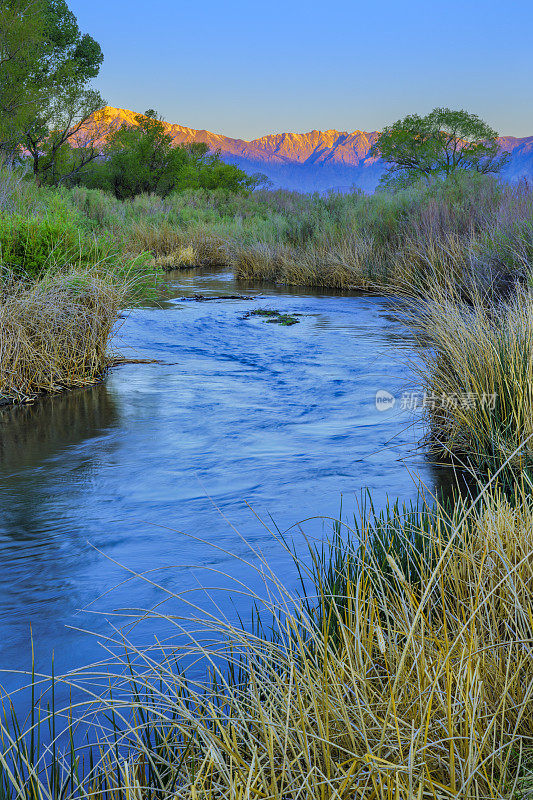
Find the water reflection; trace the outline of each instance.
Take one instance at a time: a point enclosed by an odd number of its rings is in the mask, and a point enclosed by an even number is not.
[[[105,382],[88,388],[46,397],[36,403],[17,407],[7,406],[0,410],[0,467],[5,475],[12,471],[30,467],[56,455],[65,448],[79,442],[98,435],[118,424],[118,417],[116,404],[110,395]]]

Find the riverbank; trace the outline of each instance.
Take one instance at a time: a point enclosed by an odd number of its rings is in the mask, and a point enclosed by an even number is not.
[[[30,402],[39,395],[93,384],[102,379],[113,359],[107,347],[120,310],[127,296],[127,285],[94,273],[90,270],[77,270],[45,275],[34,281],[27,281],[9,276],[4,278],[0,308],[0,403]]]
[[[515,485],[531,485],[533,461],[533,373],[533,294],[530,287],[518,287],[504,296],[493,289],[485,293],[476,288],[465,301],[457,287],[442,288],[431,284],[424,298],[407,304],[406,323],[419,344],[420,360],[415,367],[426,402],[424,410],[428,429],[427,443],[431,457],[439,461],[452,462],[472,473],[481,481],[499,472],[498,480],[514,492]]]
[[[103,192],[82,187],[51,189],[36,186],[5,167],[0,176],[0,241],[5,287],[16,286],[10,276],[32,280],[47,282],[48,292],[63,292],[61,302],[78,304],[70,317],[79,319],[81,327],[75,334],[81,341],[88,307],[94,315],[86,353],[77,355],[68,367],[55,361],[45,334],[33,353],[9,354],[0,365],[0,395],[5,397],[29,396],[54,386],[82,385],[106,372],[105,348],[112,325],[99,325],[104,282],[107,287],[106,320],[117,314],[120,304],[138,297],[150,296],[165,270],[227,264],[239,281],[377,292],[415,298],[445,291],[459,303],[482,297],[486,306],[495,305],[518,286],[529,287],[533,254],[533,194],[526,182],[507,186],[486,175],[461,176],[393,193],[309,195],[278,191],[234,194],[223,190],[178,192],[165,198],[142,195],[124,203]],[[85,292],[72,293],[72,286],[93,280],[100,283],[98,303]],[[60,324],[58,315],[48,326],[64,337],[63,354],[74,329]],[[45,314],[22,322],[21,332],[48,319]],[[36,375],[32,388],[22,373],[18,378],[13,364]],[[50,358],[45,379],[30,361],[44,363]],[[15,299],[4,305],[4,318],[13,317]],[[68,299],[59,284],[71,287]],[[54,274],[55,289],[45,275]],[[114,299],[117,292],[123,296],[122,302]]]
[[[103,378],[114,357],[107,348],[121,308],[153,295],[161,272],[149,263],[147,257],[130,258],[108,233],[99,235],[92,231],[83,216],[69,203],[68,194],[36,186],[21,174],[4,166],[0,170],[0,404],[31,401],[40,395],[93,384]]]
[[[424,285],[429,273],[462,284],[475,278],[478,284],[504,286],[527,273],[533,250],[530,220],[533,213],[533,194],[527,183],[503,185],[487,175],[460,176],[428,187],[422,185],[396,193],[380,192],[368,197],[356,191],[347,194],[309,195],[280,191],[257,191],[250,195],[233,195],[223,191],[185,192],[162,198],[143,196],[124,204],[103,193],[78,187],[70,191],[70,201],[98,232],[110,231],[132,255],[149,251],[155,263],[166,269],[194,266],[230,265],[239,280],[346,289],[415,292]]]
[[[4,797],[155,797],[300,799],[304,787],[309,798],[525,798],[531,787],[533,724],[530,597],[533,512],[528,484],[533,304],[529,293],[531,200],[527,187],[506,188],[481,181],[390,196],[311,198],[282,194],[275,224],[271,205],[262,217],[255,212],[276,199],[189,195],[164,202],[146,197],[120,206],[99,193],[76,189],[54,194],[62,212],[43,216],[34,228],[16,219],[3,228],[12,258],[23,230],[23,264],[37,263],[32,280],[16,278],[12,302],[21,315],[17,326],[24,331],[26,310],[37,297],[27,339],[35,350],[35,328],[51,332],[46,341],[47,365],[56,340],[62,356],[78,353],[67,373],[105,363],[109,331],[123,301],[117,260],[108,274],[118,293],[109,299],[101,265],[71,272],[70,224],[83,213],[82,235],[100,249],[119,238],[117,253],[141,260],[151,276],[166,267],[227,259],[271,247],[256,277],[301,285],[321,279],[341,288],[359,285],[347,255],[340,273],[329,254],[352,246],[346,236],[350,212],[356,216],[350,231],[357,248],[362,247],[359,232],[376,230],[366,255],[357,262],[365,287],[399,292],[406,300],[403,330],[391,337],[396,351],[402,336],[416,335],[420,387],[432,401],[426,406],[432,456],[465,464],[474,473],[475,497],[447,506],[421,499],[417,511],[392,506],[380,516],[360,516],[351,533],[339,521],[331,538],[297,559],[305,589],[298,595],[261,556],[258,569],[268,591],[238,596],[259,603],[261,614],[242,627],[223,614],[210,617],[149,611],[142,617],[158,635],[148,650],[122,638],[111,647],[112,698],[104,687],[110,674],[100,665],[51,681],[39,675],[30,725],[50,730],[57,746],[46,749],[44,736],[19,733],[7,704],[0,788]],[[367,440],[374,421],[363,403],[360,420],[348,418],[355,392],[299,438],[302,422],[326,404],[316,379],[324,365],[306,350],[307,308],[294,328],[268,325],[239,307],[223,323],[224,338],[214,335],[206,312],[192,317],[179,350],[175,338],[180,325],[162,327],[157,337],[179,353],[181,374],[187,345],[191,364],[206,363],[204,347],[213,346],[222,373],[213,372],[216,392],[230,383],[221,398],[234,415],[223,442],[225,454],[234,450],[235,474],[243,475],[242,444],[234,432],[243,427],[242,391],[250,394],[249,408],[265,415],[264,373],[280,385],[269,407],[274,448],[264,446],[265,420],[245,436],[266,459],[261,470],[249,463],[258,484],[287,460],[288,436],[294,437],[299,477],[306,463],[310,482],[305,496],[318,497],[317,472],[346,474],[332,459],[334,443],[355,462],[362,454],[347,442],[347,427],[361,425]],[[190,442],[201,442],[203,481],[206,449],[220,437],[211,395],[190,374],[185,384],[166,384],[165,406],[191,404],[193,427],[173,423],[185,444],[179,460],[186,462]],[[182,482],[166,466],[179,448],[174,438],[154,469],[154,445],[138,449],[147,459],[134,499],[145,498],[150,471],[167,489],[155,496],[161,506]],[[302,408],[281,373],[288,365],[293,370],[309,366],[308,384],[319,393],[308,408]],[[260,352],[246,353],[237,372],[229,339],[237,324],[247,326],[243,342],[261,325]],[[65,689],[90,686],[86,699],[54,707],[52,685]],[[326,453],[311,450],[312,435],[333,422],[339,424]],[[141,418],[154,443],[154,389],[143,376],[147,417]],[[328,392],[337,399],[346,381],[335,359],[328,369]],[[191,637],[177,650],[158,629],[177,625]],[[61,263],[49,272],[50,252],[34,242],[62,242]],[[228,493],[228,474],[217,459],[209,476]],[[95,746],[90,757],[75,735],[86,723]],[[297,409],[280,434],[280,407]],[[386,440],[370,450],[364,469],[368,480],[373,452],[385,452]],[[185,596],[162,581],[162,593],[177,600]],[[381,465],[380,480],[390,489],[391,466]],[[115,428],[101,462],[116,452]],[[50,233],[50,221],[64,227],[64,237]],[[59,321],[42,313],[49,299]],[[378,271],[371,255],[388,254]],[[269,241],[258,241],[258,216]],[[101,427],[92,420],[93,440],[101,438]],[[355,372],[372,372],[373,357]],[[292,485],[281,472],[275,488]],[[334,353],[346,353],[346,341],[337,341]],[[172,214],[190,215],[180,228]],[[306,228],[305,208],[317,219]],[[300,394],[306,385],[300,374],[295,382]],[[132,606],[129,588],[121,606]],[[191,662],[205,671],[188,674]],[[97,312],[101,290],[105,312]],[[169,428],[158,438],[167,444]],[[302,337],[299,348],[288,337]]]

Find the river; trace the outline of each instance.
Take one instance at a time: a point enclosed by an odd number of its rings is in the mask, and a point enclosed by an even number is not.
[[[0,482],[2,495],[0,525],[1,626],[0,667],[8,671],[29,669],[31,653],[30,625],[38,669],[49,670],[53,651],[57,674],[101,657],[100,642],[108,629],[110,611],[119,608],[150,608],[160,599],[161,590],[140,579],[126,581],[127,570],[149,573],[167,592],[179,593],[205,585],[226,585],[226,572],[253,586],[258,575],[230,555],[249,556],[249,546],[262,551],[289,586],[296,582],[293,563],[267,527],[287,531],[304,553],[303,533],[295,524],[308,518],[339,516],[351,520],[361,501],[361,491],[368,488],[378,509],[388,498],[414,499],[417,474],[431,490],[438,480],[418,447],[422,426],[397,404],[386,412],[376,409],[375,392],[383,390],[398,396],[413,383],[408,360],[414,357],[412,342],[392,316],[385,298],[282,288],[242,288],[225,271],[189,271],[171,276],[165,301],[128,312],[116,334],[114,347],[130,358],[155,359],[163,363],[127,364],[111,371],[105,382],[91,389],[50,397],[31,406],[6,409],[1,413]],[[298,323],[288,328],[245,313],[262,307],[298,314]],[[301,527],[307,535],[317,536],[332,523],[313,518]],[[208,297],[243,293],[250,299],[194,300],[195,293]],[[22,678],[11,672],[0,675],[2,685],[11,690]],[[226,600],[230,615],[243,610]],[[156,622],[148,635],[159,634]]]

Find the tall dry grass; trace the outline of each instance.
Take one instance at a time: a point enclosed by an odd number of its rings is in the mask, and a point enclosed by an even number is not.
[[[28,746],[28,736],[9,734],[4,726],[4,755],[0,757],[5,797],[43,798],[62,797],[165,798],[264,800],[387,800],[521,798],[528,797],[533,739],[533,615],[531,604],[533,573],[533,500],[525,494],[512,503],[496,491],[485,489],[475,505],[460,504],[449,517],[445,509],[429,507],[406,518],[396,510],[380,520],[363,520],[359,529],[361,541],[339,534],[322,550],[312,549],[312,559],[299,561],[306,587],[304,598],[288,591],[263,559],[257,567],[266,581],[264,593],[256,596],[240,584],[235,589],[256,603],[260,621],[249,631],[213,614],[202,614],[193,600],[188,601],[195,623],[190,643],[178,647],[169,642],[140,651],[126,640],[125,675],[115,678],[114,697],[100,700],[100,717],[94,717],[94,694],[86,701],[92,712],[83,712],[83,703],[64,712],[68,733],[78,715],[92,721],[90,739],[98,738],[97,759],[85,779],[70,748],[51,785],[49,776]],[[170,631],[184,632],[181,612],[167,614],[161,606],[146,616],[167,619]],[[210,677],[204,682],[187,675],[189,664],[204,664]],[[98,669],[91,669],[86,678],[93,693]],[[69,679],[79,687],[84,678],[79,672]],[[412,569],[404,569],[406,552]],[[423,543],[413,547],[413,536]]]
[[[238,279],[382,291],[410,290],[415,292],[424,287],[429,275],[444,282],[451,279],[463,286],[474,279],[483,285],[494,283],[504,286],[530,274],[533,255],[533,195],[526,181],[514,186],[502,186],[492,179],[482,180],[474,176],[461,176],[428,188],[417,187],[394,194],[378,193],[368,198],[358,194],[325,198],[315,197],[299,204],[292,194],[288,199],[287,224],[275,238],[257,243],[235,240],[229,250],[230,262]],[[280,202],[279,193],[273,193],[271,203]]]
[[[491,288],[485,294],[475,287],[466,298],[451,280],[445,287],[432,281],[427,285],[425,295],[410,305],[407,321],[419,344],[417,361],[413,364],[428,398],[426,406],[430,434],[429,441],[433,454],[445,459],[455,458],[477,473],[494,473],[502,463],[509,461],[509,471],[523,478],[530,473],[533,462],[533,295],[528,288],[517,287],[505,297]]]
[[[284,243],[257,242],[252,244],[227,243],[228,259],[238,279],[246,281],[263,281],[287,285],[301,285],[352,290],[362,290],[382,288],[389,283],[382,253],[374,247],[372,239],[347,230],[341,239],[333,241],[327,238],[320,242],[312,242],[299,247]]]
[[[108,349],[109,340],[120,309],[131,290],[130,281],[126,275],[119,278],[90,269],[76,269],[65,272],[50,272],[35,280],[23,280],[6,274],[0,287],[0,402],[26,401],[43,392],[55,392],[70,388],[89,385],[99,380],[104,374],[112,359]]]
[[[155,266],[161,267],[166,270],[178,269],[193,266],[218,266],[227,264],[226,242],[215,233],[201,228],[186,232],[167,223],[155,224],[141,221],[122,231],[127,249],[131,255],[148,253],[153,257]]]

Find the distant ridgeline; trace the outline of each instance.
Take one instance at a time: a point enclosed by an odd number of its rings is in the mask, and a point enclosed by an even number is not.
[[[250,174],[260,172],[268,176],[275,187],[304,191],[322,191],[332,188],[346,190],[355,185],[367,192],[374,190],[384,170],[382,162],[378,159],[369,157],[368,153],[377,136],[377,132],[356,131],[349,133],[335,130],[272,134],[250,141],[235,139],[203,130],[196,130],[176,124],[164,123],[176,144],[192,142],[205,142],[211,150],[219,150],[225,161],[233,163]],[[511,158],[502,175],[506,180],[516,180],[522,177],[533,179],[533,136],[521,138],[509,137],[500,137],[501,149],[511,153]],[[107,106],[95,115],[95,122],[113,128],[119,127],[124,124],[135,125],[136,112]]]

